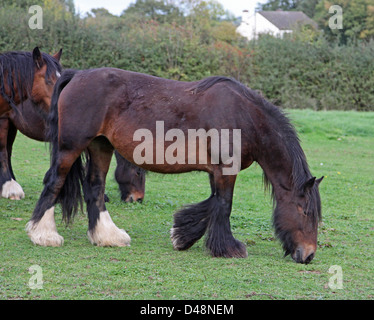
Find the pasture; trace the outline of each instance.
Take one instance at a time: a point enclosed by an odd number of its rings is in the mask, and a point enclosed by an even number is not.
[[[173,300],[196,299],[208,300],[225,299],[239,300],[326,299],[374,299],[373,261],[374,211],[374,113],[340,112],[336,111],[318,112],[307,110],[290,110],[289,114],[297,129],[313,175],[326,177],[320,186],[323,219],[319,229],[318,248],[315,259],[308,265],[297,264],[289,256],[284,258],[280,243],[275,239],[271,223],[272,205],[269,194],[264,192],[261,168],[256,164],[239,174],[235,188],[231,224],[234,236],[247,245],[248,259],[213,258],[207,253],[202,239],[187,251],[173,251],[170,235],[174,213],[183,205],[204,200],[210,195],[208,174],[192,173],[175,175],[147,174],[146,194],[144,203],[126,204],[120,201],[118,187],[113,178],[114,162],[107,179],[106,192],[110,199],[107,208],[116,224],[127,231],[132,239],[131,247],[121,248],[105,248],[92,246],[87,239],[87,219],[84,214],[77,215],[72,225],[66,226],[61,222],[58,206],[56,219],[58,231],[66,240],[61,248],[33,246],[24,230],[42,190],[42,180],[49,166],[49,145],[31,140],[19,134],[15,142],[12,162],[16,177],[26,193],[26,198],[18,202],[0,198],[0,299],[162,299]],[[30,278],[29,268],[34,265],[41,266],[43,283],[41,289],[32,289],[29,284]],[[328,281],[335,275],[329,273],[330,266],[341,266],[343,288],[331,288]]]

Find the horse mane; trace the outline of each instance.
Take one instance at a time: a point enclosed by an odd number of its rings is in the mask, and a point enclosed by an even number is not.
[[[199,94],[204,92],[214,85],[224,81],[233,82],[237,82],[237,81],[231,78],[226,77],[222,76],[212,76],[199,81],[193,86],[188,89],[188,91],[190,91],[194,94]]]
[[[34,78],[34,69],[35,67],[32,54],[31,52],[17,51],[11,51],[0,54],[0,95],[10,104],[12,108],[16,107],[14,99],[16,94],[14,87],[14,83],[16,85],[21,102],[23,102],[23,96],[25,92],[30,96]],[[43,59],[47,66],[46,76],[46,80],[49,80],[54,71],[62,72],[62,68],[59,62],[54,58],[46,53],[42,53]],[[5,91],[5,84],[10,90],[10,95],[7,95]]]
[[[195,94],[201,94],[216,84],[223,82],[227,82],[239,93],[247,98],[252,103],[260,107],[263,112],[275,127],[279,137],[284,145],[290,160],[292,163],[291,180],[295,190],[301,194],[304,193],[303,187],[308,180],[312,177],[306,158],[305,154],[301,147],[299,138],[293,125],[284,111],[267,100],[254,90],[248,88],[238,81],[231,78],[219,76],[214,76],[201,80],[189,89]],[[316,213],[315,221],[321,219],[320,201],[310,201],[309,206],[317,206],[317,208],[309,208],[308,212]],[[265,190],[268,190],[271,186],[271,195],[275,205],[275,200],[274,189],[264,171],[263,178]],[[315,187],[310,189],[306,195],[310,198],[317,199]]]

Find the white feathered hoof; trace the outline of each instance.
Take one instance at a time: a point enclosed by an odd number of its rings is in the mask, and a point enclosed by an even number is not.
[[[24,198],[25,196],[24,192],[21,186],[13,179],[10,180],[5,182],[2,187],[1,195],[3,198],[7,198],[13,200],[20,200]]]
[[[91,243],[98,246],[110,246],[112,247],[117,246],[121,247],[126,246],[130,246],[131,238],[123,229],[119,229],[114,223],[111,218],[108,211],[101,212],[98,220],[94,229],[87,232],[88,237]]]
[[[41,219],[36,223],[29,221],[26,226],[26,230],[29,237],[32,242],[37,245],[46,246],[50,246],[55,247],[62,246],[64,242],[64,238],[58,234],[55,222],[54,215],[54,207],[47,210]]]

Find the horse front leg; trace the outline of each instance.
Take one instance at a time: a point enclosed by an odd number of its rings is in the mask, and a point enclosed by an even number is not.
[[[246,258],[248,255],[245,245],[236,239],[232,235],[230,223],[230,218],[232,206],[233,193],[236,176],[234,175],[224,175],[218,170],[214,175],[215,192],[210,209],[210,216],[206,240],[206,246],[213,257],[240,258]]]
[[[184,250],[189,248],[207,232],[206,245],[212,256],[216,257],[239,258],[247,257],[247,251],[245,245],[233,237],[229,221],[231,212],[233,192],[236,176],[228,175],[223,175],[218,171],[210,176],[211,196],[205,201],[185,207],[174,215],[174,224],[171,232],[171,236],[174,248],[178,250]]]
[[[0,118],[0,175],[1,197],[13,200],[18,200],[23,199],[25,195],[23,190],[21,186],[16,182],[12,171],[11,164],[11,157],[12,147],[17,131],[13,124],[9,121],[9,118]]]

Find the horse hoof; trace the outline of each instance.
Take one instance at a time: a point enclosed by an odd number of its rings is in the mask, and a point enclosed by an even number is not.
[[[172,228],[170,231],[170,237],[172,241],[173,247],[176,250],[183,250],[187,249],[187,247],[184,243],[180,241],[180,237],[178,235],[178,228]]]
[[[175,227],[170,230],[170,237],[172,241],[173,247],[175,250],[179,250],[180,251],[189,249],[196,241],[195,239],[191,240],[192,239],[187,239],[180,234],[180,228],[176,227]]]
[[[36,224],[32,220],[27,223],[26,228],[27,233],[30,239],[34,244],[44,246],[48,246],[57,247],[62,246],[64,242],[64,238],[58,234],[54,218],[54,207],[53,207],[46,211],[42,218]]]
[[[221,246],[210,248],[211,255],[214,257],[235,258],[246,258],[248,257],[248,253],[245,245],[239,241],[235,239],[234,240],[234,241],[226,245],[225,247]]]
[[[53,232],[47,233],[43,233],[41,234],[37,232],[28,232],[28,235],[31,241],[36,245],[38,245],[48,247],[58,247],[62,246],[64,242],[64,238],[57,233],[51,233]]]
[[[113,247],[116,246],[121,247],[130,246],[131,238],[123,229],[119,229],[114,223],[111,218],[108,211],[103,211],[105,212],[100,212],[100,217],[97,221],[96,225],[94,229],[87,232],[88,237],[91,243],[98,246],[109,246]]]
[[[11,179],[11,180],[4,183],[2,187],[1,197],[6,198],[13,200],[20,200],[24,198],[26,196],[25,195],[22,188],[15,180]]]

